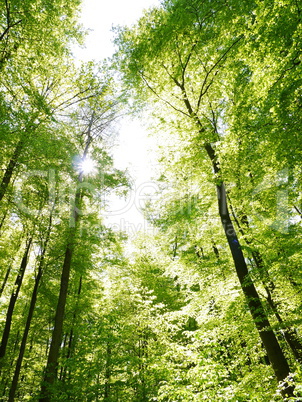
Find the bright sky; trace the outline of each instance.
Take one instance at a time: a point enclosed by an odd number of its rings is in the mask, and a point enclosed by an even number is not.
[[[124,230],[131,236],[139,230],[147,230],[147,225],[139,209],[144,201],[146,193],[152,193],[156,190],[155,185],[151,182],[152,170],[154,163],[154,158],[148,150],[152,147],[152,140],[148,138],[145,130],[141,122],[125,118],[121,123],[119,131],[118,145],[114,151],[115,166],[120,169],[127,169],[134,182],[133,188],[127,200],[123,200],[115,198],[110,199],[110,208],[107,212],[107,221],[111,227]],[[89,33],[86,39],[86,49],[74,49],[74,55],[79,59],[86,61],[94,59],[99,60],[111,56],[114,51],[114,46],[112,42],[113,37],[112,26],[123,25],[133,25],[142,14],[143,10],[150,7],[159,5],[160,0],[83,0],[82,16],[81,21],[84,27],[89,29]]]
[[[113,37],[111,30],[112,26],[123,25],[130,25],[135,23],[142,14],[143,10],[153,6],[159,5],[160,1],[156,0],[83,0],[82,15],[81,21],[85,27],[91,29],[90,33],[86,41],[86,50],[81,51],[81,58],[88,60],[94,59],[98,60],[112,55],[114,48],[111,41]]]

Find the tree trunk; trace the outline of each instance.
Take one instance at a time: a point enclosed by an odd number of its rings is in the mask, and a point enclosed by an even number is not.
[[[58,377],[60,381],[65,381],[66,369],[62,364],[60,371],[60,375]],[[62,348],[64,351],[65,347],[66,349],[67,341],[69,334],[66,332],[63,336]]]
[[[51,389],[56,379],[57,373],[57,366],[62,338],[64,316],[66,304],[71,265],[77,228],[77,224],[79,217],[79,209],[81,197],[81,191],[80,189],[76,191],[75,202],[72,212],[72,219],[74,224],[69,229],[68,243],[65,252],[61,276],[59,296],[56,311],[54,323],[54,328],[52,332],[52,337],[46,366],[44,375],[44,379],[41,388],[40,402],[50,402],[52,398],[51,397],[52,391]],[[82,182],[82,174],[79,177],[79,182]]]
[[[302,361],[302,343],[294,329],[286,326],[281,316],[278,311],[278,307],[277,306],[273,299],[272,293],[275,288],[274,284],[270,278],[265,266],[262,256],[257,250],[253,250],[251,254],[259,273],[264,287],[266,291],[267,295],[266,299],[269,305],[277,320],[281,325],[283,329],[282,333],[294,357],[301,363]],[[235,221],[242,236],[245,237],[244,231],[239,221],[230,202],[230,208]],[[242,221],[245,226],[249,228],[247,216],[243,216]],[[245,242],[249,245],[253,243],[245,238]]]
[[[76,304],[73,315],[71,328],[68,337],[68,343],[67,347],[66,360],[70,359],[72,357],[75,346],[76,340],[74,329],[76,322],[78,309],[78,305],[82,288],[82,277],[81,275],[79,282],[78,291],[77,289],[76,298]],[[67,371],[66,367],[62,368],[61,375],[61,379],[63,382],[67,380]],[[72,372],[70,368],[68,371],[68,379],[70,379],[72,374]],[[66,338],[65,347],[67,343],[67,336],[66,334]]]
[[[7,188],[9,184],[19,157],[22,151],[23,147],[23,140],[19,140],[17,144],[13,154],[3,176],[2,181],[0,185],[0,201],[2,200],[6,192]]]
[[[47,233],[40,259],[37,276],[36,277],[31,299],[28,313],[25,328],[23,334],[18,357],[16,364],[15,370],[9,394],[8,402],[13,402],[15,399],[15,395],[17,388],[20,373],[26,346],[29,331],[36,303],[40,282],[43,274],[46,250],[49,242],[52,225],[52,214],[54,210],[54,205],[50,214],[49,223]]]
[[[1,286],[0,293],[0,297],[1,297],[3,292],[9,276],[11,269],[12,266],[10,264],[7,270]]]
[[[11,296],[7,312],[6,319],[0,347],[0,368],[2,364],[5,354],[11,327],[13,313],[15,305],[22,283],[24,275],[28,260],[29,253],[32,241],[31,237],[28,242],[23,256],[18,274],[14,286]]]
[[[27,339],[36,303],[38,290],[40,282],[42,275],[42,270],[39,266],[39,270],[36,278],[34,287],[31,299],[26,323],[21,343],[19,353],[11,386],[9,394],[8,402],[13,402],[15,399],[15,394],[17,389],[18,381],[21,369],[24,354],[26,346]]]
[[[1,231],[4,224],[4,223],[9,211],[7,208],[3,215],[1,219],[0,226],[0,236],[2,235]]]
[[[210,143],[204,143],[203,146],[211,162],[216,178],[217,182],[216,186],[218,203],[219,214],[232,256],[239,281],[255,325],[265,348],[277,380],[283,382],[290,372],[290,368],[276,337],[271,327],[257,291],[249,275],[248,270],[236,232],[230,217],[225,187],[221,175],[219,163],[214,149]],[[207,130],[205,128],[191,106],[185,89],[184,82],[181,85],[177,80],[173,80],[183,92],[183,101],[191,118],[195,119],[200,135]],[[281,394],[285,397],[288,396],[293,396],[293,390],[294,388],[285,384]]]
[[[62,336],[63,325],[64,317],[67,295],[73,249],[73,241],[75,237],[75,231],[73,227],[70,231],[69,242],[66,248],[62,270],[59,296],[56,310],[54,326],[50,348],[49,350],[47,364],[45,369],[44,380],[41,389],[41,396],[39,400],[41,402],[51,402],[51,387],[55,381],[57,370],[57,365]]]
[[[300,363],[302,363],[302,346],[301,341],[297,333],[296,333],[294,328],[288,327],[284,324],[284,321],[280,315],[277,306],[272,297],[271,291],[270,290],[268,286],[264,286],[267,293],[267,301],[271,309],[282,328],[282,333],[292,353],[295,358]]]
[[[276,337],[271,327],[257,291],[249,275],[247,265],[243,255],[239,241],[229,213],[225,187],[221,180],[217,185],[217,193],[219,213],[224,231],[226,236],[233,259],[237,275],[255,325],[265,348],[277,380],[283,382],[290,372],[290,368]],[[220,171],[215,152],[210,144],[206,144],[204,147],[212,163],[215,172],[220,180]],[[293,387],[287,386],[282,392],[282,396],[293,396]]]
[[[81,189],[79,186],[75,194],[74,206],[72,208],[68,240],[65,252],[61,276],[59,296],[55,315],[54,328],[52,332],[52,338],[48,355],[48,358],[45,370],[44,377],[41,387],[39,402],[50,402],[52,398],[52,388],[57,376],[57,368],[60,349],[62,339],[64,316],[66,304],[71,265],[75,242],[79,218],[79,214],[82,195]],[[82,159],[85,159],[88,153],[88,150],[93,138],[91,134],[92,127],[95,115],[95,111],[93,111],[88,126],[87,133],[87,137],[83,154]],[[83,179],[83,171],[80,171],[78,178],[78,184],[82,183]]]

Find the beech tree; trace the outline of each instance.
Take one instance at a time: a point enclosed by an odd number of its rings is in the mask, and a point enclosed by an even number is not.
[[[0,17],[0,170],[0,293],[1,301],[0,386],[1,400],[82,401],[248,401],[297,400],[301,398],[301,284],[299,237],[301,233],[301,143],[298,138],[301,122],[301,8],[298,2],[289,0],[277,1],[164,0],[160,6],[145,12],[135,26],[117,29],[117,52],[111,62],[75,64],[70,49],[72,42],[84,40],[78,19],[79,0],[31,1],[4,0]],[[115,169],[111,149],[120,113],[145,110],[158,146],[158,194],[146,202],[144,213],[154,229],[153,233],[141,233],[130,241],[125,234],[108,228],[104,220],[104,206],[109,192],[126,195],[129,180],[126,173]]]
[[[74,198],[73,205],[70,214],[70,226],[68,230],[67,242],[62,269],[59,295],[53,329],[52,336],[45,373],[44,382],[42,386],[40,401],[46,401],[51,400],[51,390],[50,386],[54,383],[56,375],[60,346],[62,341],[64,316],[72,261],[74,251],[79,220],[82,207],[83,187],[85,174],[89,173],[85,169],[91,150],[95,142],[102,142],[106,130],[116,117],[116,108],[117,102],[110,98],[111,89],[108,83],[104,83],[94,97],[89,99],[88,104],[80,104],[80,113],[75,113],[73,118],[75,118],[79,127],[83,126],[83,131],[79,132],[80,141],[83,145],[83,150],[78,162],[78,168],[79,174],[77,179],[78,183]],[[104,185],[107,184],[105,179]]]
[[[249,41],[250,33],[256,20],[256,5],[244,3],[242,8],[236,1],[229,5],[219,3],[166,1],[162,8],[150,10],[133,29],[124,28],[120,32],[117,41],[120,49],[117,55],[119,66],[124,75],[124,82],[131,88],[135,88],[137,95],[146,102],[160,103],[167,113],[174,112],[169,119],[155,106],[154,110],[167,125],[176,127],[180,133],[180,141],[187,147],[191,146],[195,159],[203,160],[198,154],[198,150],[202,150],[207,156],[213,171],[217,191],[218,211],[233,259],[238,278],[256,327],[267,353],[278,381],[285,381],[290,373],[289,365],[273,330],[245,260],[241,243],[231,219],[227,196],[222,158],[220,152],[226,137],[224,125],[229,123],[224,117],[228,103],[232,103],[233,91],[233,73],[238,71],[233,60],[241,62],[242,55],[246,53],[246,48],[250,49]],[[293,389],[286,385],[282,395],[292,395]]]
[[[17,66],[20,61],[35,63],[45,59],[46,55],[50,56],[57,55],[60,57],[65,54],[72,40],[82,40],[82,34],[77,20],[81,1],[77,0],[59,0],[54,2],[44,1],[34,4],[30,1],[8,0],[4,0],[0,15],[1,21],[0,46],[1,52],[0,61],[1,71],[8,64],[14,64]]]

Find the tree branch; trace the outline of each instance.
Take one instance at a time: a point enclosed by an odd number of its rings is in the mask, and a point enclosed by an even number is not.
[[[7,35],[10,29],[15,26],[22,22],[22,19],[16,22],[11,24],[10,19],[10,7],[7,0],[5,0],[6,12],[6,16],[7,26],[3,33],[0,36],[0,41],[2,41],[5,36],[6,35]]]
[[[180,109],[179,109],[172,104],[168,101],[163,98],[154,90],[145,77],[141,71],[140,74],[143,80],[147,86],[156,96],[156,97],[169,106],[174,109],[174,110],[179,112],[188,117],[191,117],[187,113]]]
[[[211,68],[207,72],[202,84],[199,96],[196,109],[196,113],[197,113],[200,107],[202,97],[206,94],[211,85],[213,84],[215,76],[218,74],[219,70],[218,70],[214,73],[214,77],[213,77],[208,85],[207,84],[208,79],[211,74],[225,58],[227,55],[231,50],[243,37],[243,35],[240,36],[240,37],[235,40],[232,44],[218,59]]]

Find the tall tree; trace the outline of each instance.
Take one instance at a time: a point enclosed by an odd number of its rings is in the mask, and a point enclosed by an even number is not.
[[[9,304],[7,311],[4,329],[3,331],[0,348],[0,361],[1,367],[3,364],[3,360],[5,356],[6,352],[7,345],[10,333],[11,326],[14,309],[20,290],[23,280],[25,272],[28,262],[30,250],[32,242],[32,237],[29,237],[26,242],[25,251],[24,251],[20,266],[15,282],[10,299]]]
[[[9,393],[9,401],[14,401],[21,369],[23,359],[27,342],[27,340],[35,308],[39,288],[45,266],[45,257],[50,239],[50,235],[52,228],[52,224],[54,208],[55,204],[54,203],[50,211],[48,227],[47,227],[45,235],[43,234],[44,242],[42,240],[40,257],[38,261],[38,266],[35,280],[30,302],[26,323],[22,337],[19,353],[16,364],[12,381]]]
[[[51,400],[52,388],[56,378],[59,353],[62,340],[64,316],[66,304],[68,288],[72,263],[72,259],[76,245],[76,239],[82,206],[82,201],[85,185],[84,180],[85,174],[92,173],[87,170],[87,162],[95,142],[101,142],[106,130],[112,123],[116,117],[116,107],[117,103],[110,98],[111,95],[110,82],[100,86],[99,93],[96,93],[93,102],[83,103],[79,114],[75,113],[74,118],[82,119],[82,121],[78,121],[79,128],[83,130],[79,133],[80,141],[83,148],[83,152],[78,162],[77,170],[79,171],[77,180],[78,182],[72,205],[69,229],[68,228],[67,242],[61,274],[60,288],[54,323],[54,328],[52,332],[52,336],[44,378],[41,390],[40,401],[47,401]],[[94,168],[90,165],[90,169]]]
[[[122,30],[117,41],[120,47],[119,60],[121,70],[124,74],[125,83],[135,88],[138,95],[147,102],[152,98],[174,112],[175,123],[159,111],[161,118],[182,131],[181,138],[184,144],[191,144],[196,157],[198,148],[203,150],[207,156],[214,173],[217,192],[218,210],[222,225],[233,259],[238,278],[256,327],[268,355],[278,381],[284,381],[290,373],[289,365],[270,324],[267,315],[249,272],[236,231],[230,216],[223,170],[216,143],[223,144],[224,139],[223,128],[223,120],[224,106],[232,96],[232,71],[230,67],[240,48],[249,25],[253,20],[254,4],[247,7],[244,2],[245,14],[235,3],[235,11],[227,4],[199,2],[165,1],[161,9],[154,9],[146,14],[135,28]],[[293,390],[289,385],[283,392],[283,396],[292,395]]]

